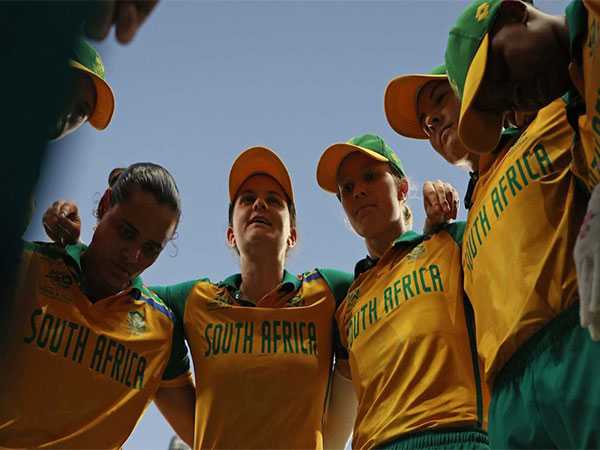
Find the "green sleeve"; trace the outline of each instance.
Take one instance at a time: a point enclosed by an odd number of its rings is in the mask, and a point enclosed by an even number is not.
[[[466,226],[466,222],[460,221],[459,222],[455,222],[448,224],[443,227],[443,230],[447,231],[452,237],[455,241],[459,247],[462,246],[464,231]]]
[[[353,277],[350,273],[332,269],[317,269],[325,280],[334,295],[336,302],[336,306],[339,306],[346,296],[349,288],[353,281]]]
[[[343,302],[353,281],[353,274],[332,269],[317,269],[323,277],[334,295],[336,303],[336,309]],[[337,324],[334,319],[333,328],[333,350],[336,358],[345,359],[349,358],[347,350],[344,347],[341,340]]]
[[[163,374],[163,379],[168,380],[173,379],[185,373],[190,370],[190,362],[185,341],[184,314],[188,296],[193,287],[201,280],[190,281],[168,286],[154,286],[149,288],[159,296],[174,314],[174,325],[171,354],[166,368]]]

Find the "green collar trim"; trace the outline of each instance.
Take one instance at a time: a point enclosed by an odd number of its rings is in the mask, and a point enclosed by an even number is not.
[[[71,262],[75,264],[79,274],[83,274],[81,263],[81,256],[88,248],[85,244],[80,243],[72,245],[67,245],[65,249],[67,256]],[[143,285],[142,277],[138,276],[131,281],[131,288],[135,289],[140,292],[142,291]]]
[[[412,231],[407,231],[394,240],[392,246],[396,248],[407,245],[416,245],[423,241],[427,237]],[[378,259],[367,256],[356,263],[354,271],[354,275],[355,279],[362,273],[367,271],[373,267],[377,263]]]
[[[281,284],[286,291],[290,292],[299,289],[301,285],[301,281],[295,276],[290,273],[285,269],[284,272]],[[230,276],[224,279],[219,285],[226,287],[235,293],[239,291],[241,285],[242,279],[241,274],[237,273]]]

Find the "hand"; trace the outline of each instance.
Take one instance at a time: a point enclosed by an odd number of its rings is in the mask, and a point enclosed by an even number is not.
[[[53,203],[45,212],[43,218],[43,225],[46,233],[51,240],[63,247],[67,245],[74,244],[78,242],[81,230],[81,221],[78,212],[77,204],[67,201],[61,200]]]
[[[588,204],[588,209],[574,248],[574,256],[577,272],[577,277],[580,300],[580,321],[582,327],[587,327],[593,340],[600,341],[600,184],[594,190]]]
[[[114,23],[115,26],[117,39],[122,45],[131,42],[138,30],[155,7],[159,0],[103,0],[95,2],[93,12],[86,22],[85,27],[85,33],[87,37],[97,40],[103,40],[108,34]]]
[[[428,181],[424,183],[423,188],[424,209],[427,216],[424,229],[425,234],[432,232],[436,228],[452,220],[456,219],[459,205],[459,195],[455,188],[450,184],[439,180],[434,182]]]

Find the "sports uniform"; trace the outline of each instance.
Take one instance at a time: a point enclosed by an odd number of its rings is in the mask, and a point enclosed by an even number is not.
[[[174,362],[168,366],[173,330],[173,314],[158,297],[144,286],[139,278],[134,280],[130,289],[92,303],[82,292],[80,256],[85,247],[81,245],[69,246],[64,250],[48,244],[27,244],[22,260],[16,310],[11,322],[11,340],[8,348],[13,356],[2,369],[3,391],[0,397],[0,447],[25,448],[120,448],[131,432],[159,386],[179,386],[188,382],[190,375],[183,362]]]
[[[452,224],[433,236],[424,236],[410,231],[403,233],[379,259],[366,258],[358,262],[355,269],[355,280],[336,314],[342,345],[347,350],[353,383],[358,397],[358,409],[353,438],[353,448],[426,449],[488,449],[487,436],[482,429],[484,413],[484,395],[480,378],[480,366],[475,347],[475,336],[470,308],[463,291],[460,249],[464,224]],[[320,186],[328,192],[337,193],[336,173],[343,159],[352,152],[360,151],[378,160],[391,162],[399,173],[404,173],[400,162],[391,149],[375,136],[365,134],[344,144],[335,144],[327,149],[321,158],[317,172]]]
[[[194,448],[253,449],[322,448],[322,423],[332,363],[333,314],[339,301],[343,298],[351,281],[351,274],[327,269],[319,269],[296,277],[286,272],[280,285],[254,305],[242,298],[240,293],[241,275],[233,275],[218,283],[200,280],[162,288],[152,288],[169,303],[182,327],[191,352],[196,379],[196,417]]]
[[[585,210],[587,194],[573,174],[571,146],[574,135],[567,118],[565,102],[559,98],[541,110],[508,151],[499,153],[490,167],[479,174],[465,231],[463,258],[465,288],[475,311],[478,349],[485,362],[485,376],[493,386],[489,423],[490,444],[498,448],[598,448],[600,437],[595,425],[600,409],[600,385],[597,375],[600,349],[577,324],[578,307],[576,273],[571,251]],[[452,31],[446,54],[448,74],[459,95],[469,92],[467,104],[464,97],[460,116],[472,145],[477,145],[477,136],[466,122],[480,123],[487,131],[492,120],[471,107],[486,66],[478,42],[488,42],[487,35],[497,3],[477,1],[467,8]],[[488,135],[482,144],[483,149],[489,144]]]
[[[574,83],[582,97],[585,104],[585,114],[573,119],[577,121],[579,131],[574,149],[574,160],[577,173],[591,190],[597,185],[600,178],[600,58],[599,44],[600,22],[600,6],[597,1],[588,1],[574,0],[567,6],[566,13],[572,54],[575,61],[574,71],[577,75],[571,77]]]

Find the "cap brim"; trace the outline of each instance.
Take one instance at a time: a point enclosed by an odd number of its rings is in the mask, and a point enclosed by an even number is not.
[[[503,127],[503,114],[480,111],[474,107],[475,98],[479,90],[483,77],[485,73],[489,43],[489,34],[486,34],[472,60],[467,73],[461,106],[458,130],[459,136],[461,140],[469,149],[475,153],[488,153],[494,150],[497,146],[499,142]]]
[[[246,149],[237,157],[232,166],[229,177],[229,193],[230,201],[234,201],[239,190],[243,183],[251,176],[261,174],[268,175],[277,181],[292,202],[294,199],[292,185],[288,171],[281,159],[268,147],[257,146]]]
[[[320,187],[326,191],[336,194],[338,193],[337,174],[340,165],[345,158],[350,154],[358,151],[376,160],[385,162],[389,161],[385,156],[373,151],[353,144],[345,143],[336,143],[327,148],[322,155],[318,163],[317,170],[317,181]]]
[[[88,120],[93,127],[99,130],[107,128],[112,118],[115,107],[115,101],[113,92],[108,83],[92,71],[81,64],[73,60],[68,61],[72,67],[84,72],[90,76],[94,84],[96,91],[96,104],[94,110]]]
[[[387,119],[391,127],[399,134],[407,137],[419,139],[427,139],[428,137],[423,131],[418,119],[417,112],[417,97],[420,91],[427,82],[438,80],[447,80],[447,75],[419,74],[412,74],[398,77],[390,81],[385,91],[384,100],[384,108]]]

